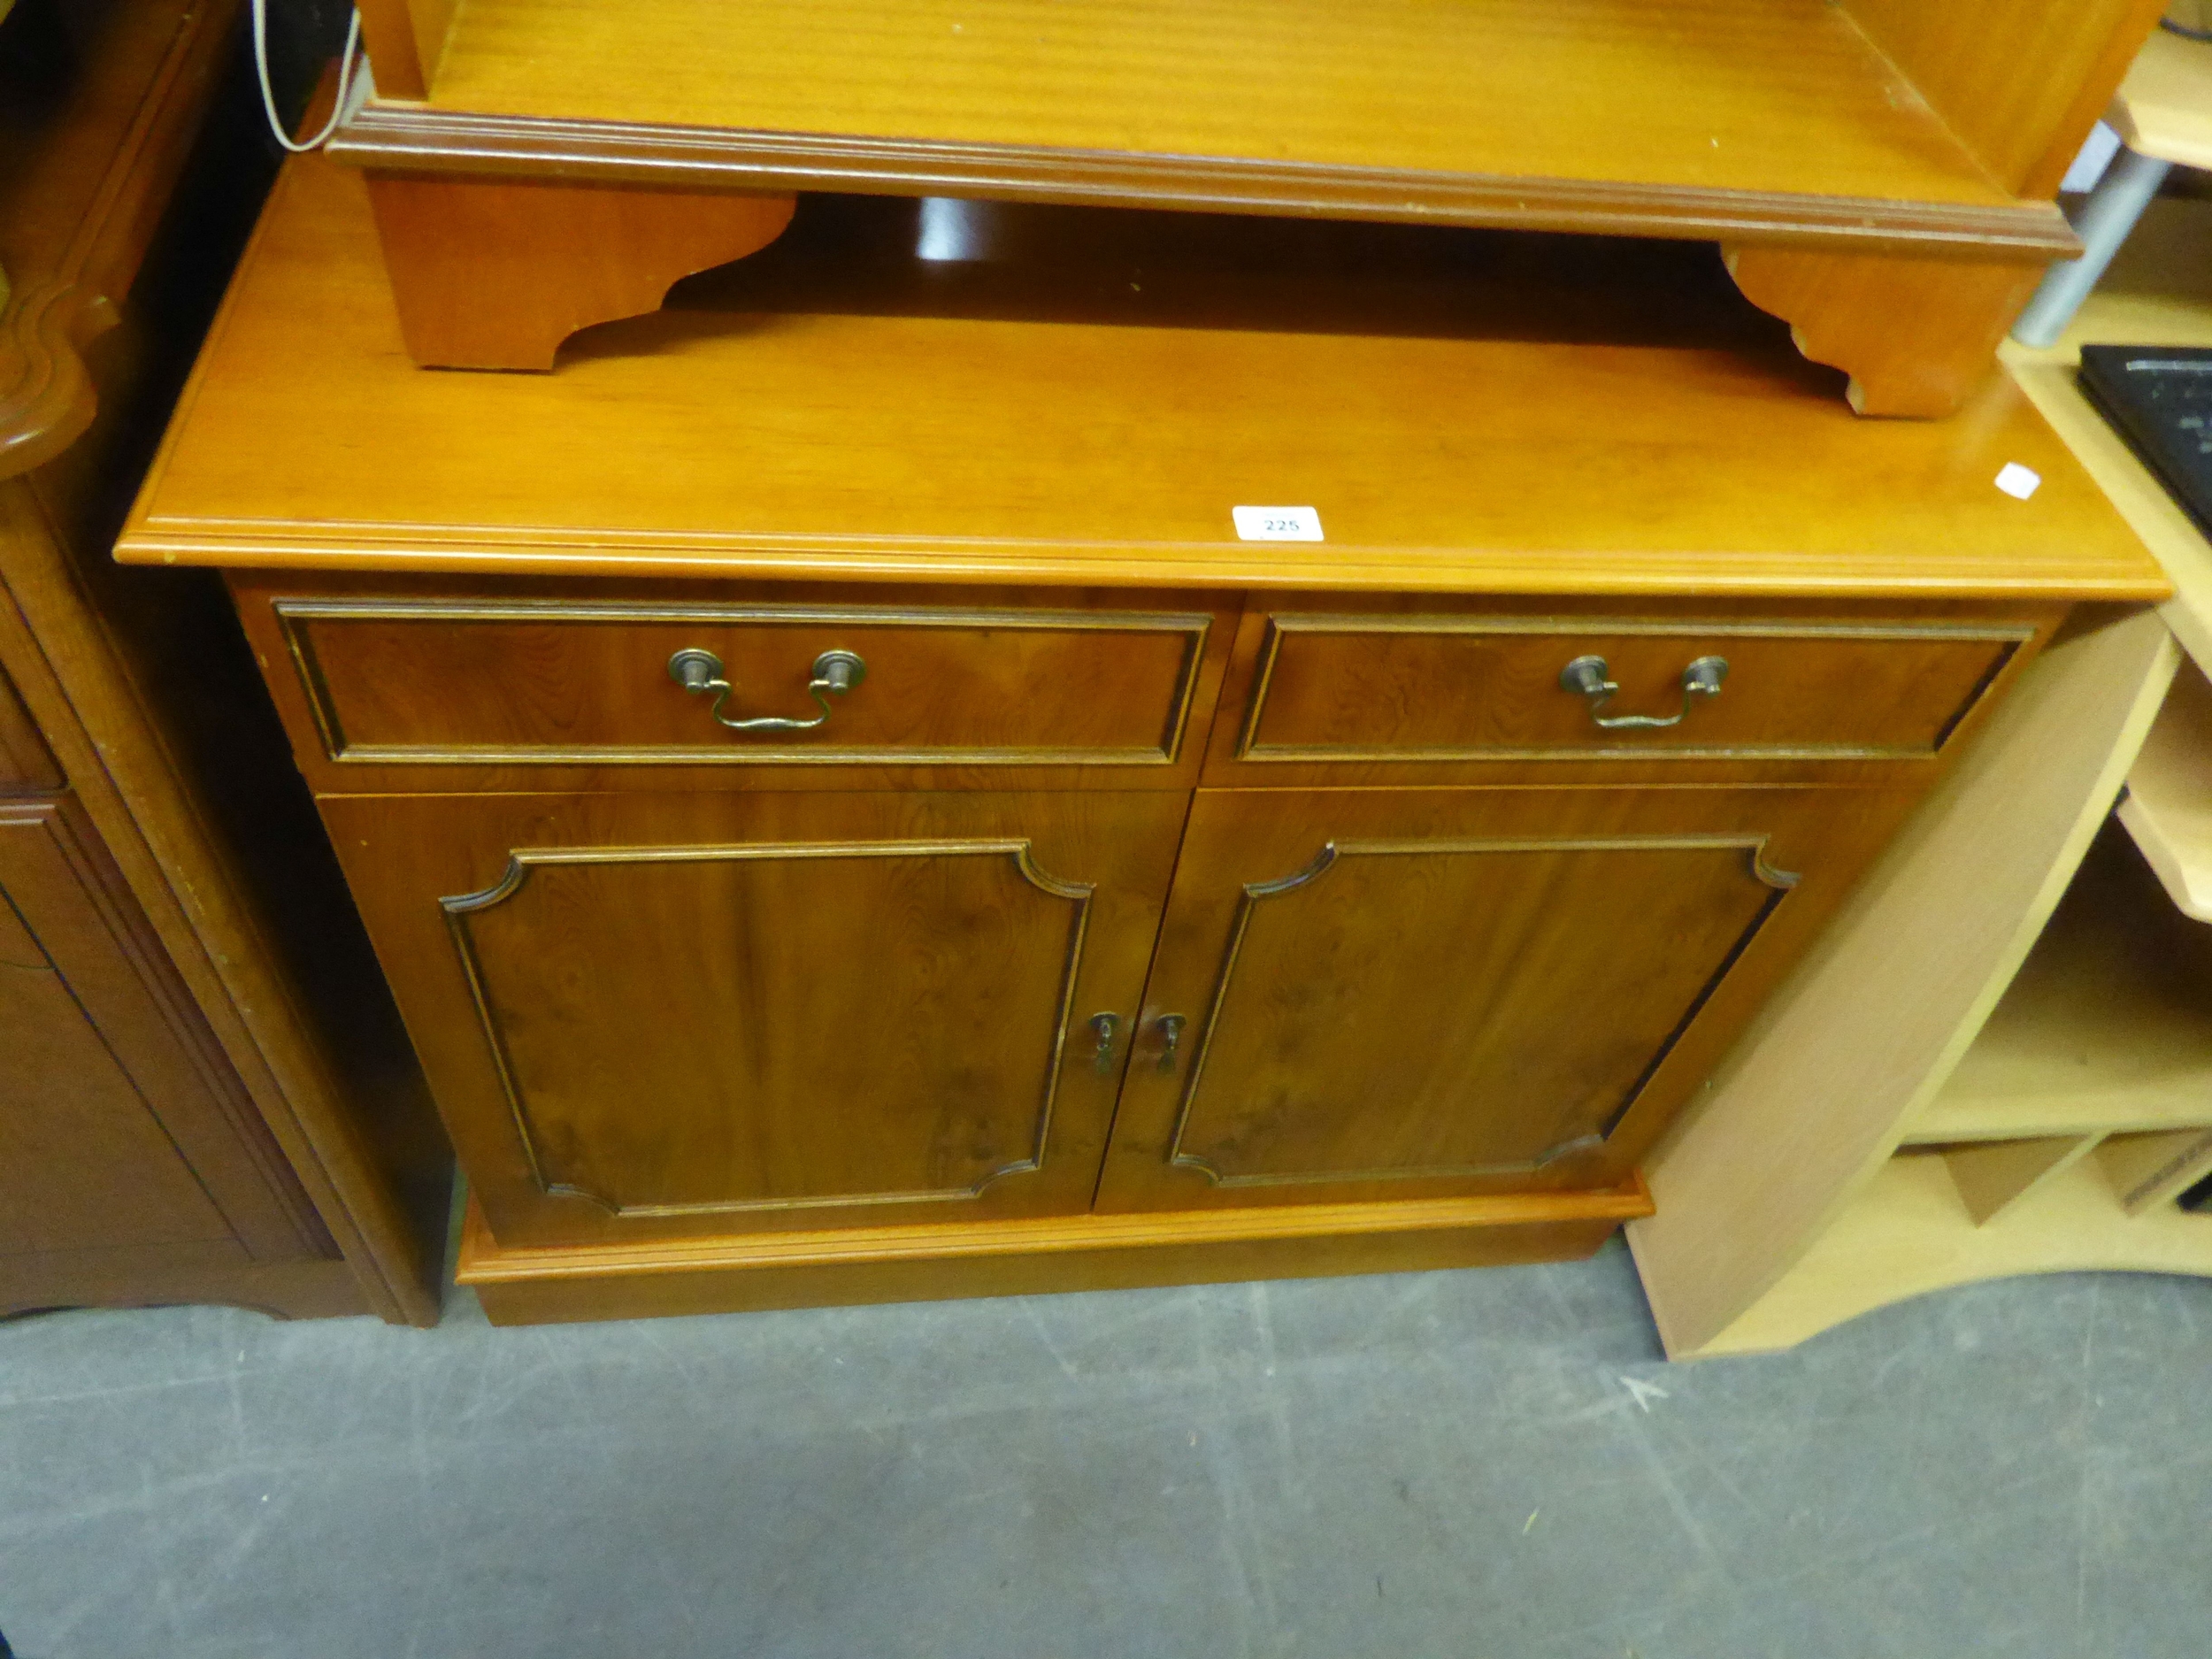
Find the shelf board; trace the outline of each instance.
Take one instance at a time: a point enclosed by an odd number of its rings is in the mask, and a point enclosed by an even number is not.
[[[2162,29],[2149,35],[2124,80],[2109,116],[2124,142],[2141,154],[2197,169],[2212,168],[2212,43],[2190,40]]]
[[[367,165],[653,178],[671,184],[975,196],[1728,238],[2060,253],[2077,246],[2055,206],[2008,195],[1839,7],[1819,0],[470,0],[457,9],[426,104],[373,100],[349,119],[332,153]]]
[[[2212,922],[2212,684],[2193,663],[2179,672],[2155,723],[2129,773],[2128,793],[2118,816],[2177,910],[2199,923]]]
[[[1571,283],[1558,257],[1513,263],[1532,238],[1447,228],[1094,214],[1090,218],[1329,239],[1286,270],[1244,274],[1125,248],[1127,280],[1065,269],[1025,300],[1013,274],[918,260],[911,203],[810,197],[785,240],[732,268],[708,311],[670,309],[577,335],[555,376],[424,373],[405,356],[361,178],[319,156],[287,167],[117,552],[125,562],[701,577],[982,580],[1634,595],[2157,599],[2170,590],[2154,563],[2016,388],[1994,376],[1950,422],[1863,421],[1833,395],[1833,376],[1795,357],[1785,330],[1731,296],[1711,250],[1639,241],[1579,242],[1602,267]],[[772,282],[776,260],[803,256],[815,213],[904,215],[902,252],[819,262]],[[1230,509],[1259,503],[1316,507],[1325,542],[1240,542]],[[1709,329],[1685,329],[1683,313],[1719,303],[1693,296],[1682,261],[1696,261],[1731,309]],[[1319,280],[1345,267],[1347,240],[1391,245],[1359,283]],[[867,267],[902,291],[830,294],[839,267]],[[2042,475],[2032,501],[2014,501],[1993,484],[2008,461]],[[1409,242],[1436,248],[1433,288],[1412,281]],[[273,433],[285,434],[286,465],[266,462]]]
[[[1904,1137],[1908,1145],[2212,1126],[2212,928],[2179,916],[2123,833],[2108,823],[2023,967],[1933,1102]]]
[[[2212,1130],[2199,1128],[2111,1137],[2095,1146],[2094,1154],[2112,1187],[2122,1196],[2124,1209],[2134,1216],[2175,1201],[2212,1169]]]
[[[2152,203],[2059,342],[2035,349],[2008,340],[2000,350],[2007,369],[2172,579],[2177,593],[2161,613],[2200,669],[2212,664],[2212,546],[2192,518],[2079,390],[2077,378],[2080,347],[2086,344],[2212,347],[2212,201],[2164,196]]]
[[[2212,1215],[2193,1214],[2167,1204],[2131,1217],[2097,1159],[2085,1158],[2060,1171],[1988,1224],[1977,1225],[1941,1154],[1914,1150],[1891,1159],[1806,1254],[1756,1305],[1700,1354],[1747,1353],[1778,1349],[1880,1306],[1951,1286],[2027,1273],[2084,1271],[2136,1271],[2212,1276]]]

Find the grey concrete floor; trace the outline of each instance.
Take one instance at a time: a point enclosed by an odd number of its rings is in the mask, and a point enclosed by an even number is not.
[[[1585,1264],[499,1332],[464,1299],[428,1333],[356,1320],[289,1325],[219,1309],[47,1315],[0,1326],[0,1624],[26,1659],[471,1659],[1140,1655],[1668,1659],[2197,1655],[2212,1631],[2212,1283],[2122,1276],[2020,1280],[1960,1290],[1877,1313],[1782,1356],[1671,1368],[1661,1361],[1626,1254],[1616,1244]]]

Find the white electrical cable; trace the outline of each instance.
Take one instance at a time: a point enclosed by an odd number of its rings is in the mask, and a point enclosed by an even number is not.
[[[293,153],[303,153],[319,148],[329,139],[345,112],[351,95],[353,73],[358,48],[361,19],[358,10],[353,11],[343,50],[334,105],[330,117],[319,133],[303,142],[294,140],[285,130],[278,112],[270,78],[267,47],[267,0],[251,0],[253,43],[263,105],[271,129],[281,147]]]

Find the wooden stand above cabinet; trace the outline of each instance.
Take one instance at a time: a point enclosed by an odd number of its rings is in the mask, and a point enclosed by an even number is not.
[[[358,178],[312,158],[288,169],[119,549],[123,559],[222,565],[460,1154],[473,1200],[462,1269],[495,1319],[532,1319],[1484,1263],[1584,1254],[1646,1206],[1638,1160],[2076,600],[2156,598],[2163,581],[2015,393],[1995,386],[1952,428],[1859,425],[1772,341],[1749,354],[1545,333],[1534,306],[1500,337],[1115,325],[1070,303],[985,314],[926,286],[850,311],[664,313],[554,379],[420,375],[400,345]],[[1325,541],[1239,541],[1232,505],[1305,503]],[[290,433],[285,472],[240,466],[226,434]],[[2008,461],[2044,474],[2027,503],[1993,486]],[[314,346],[324,390],[276,371]]]
[[[1445,0],[1184,1],[1169,6],[1033,0],[760,0],[737,9],[709,0],[366,0],[361,10],[376,92],[342,123],[332,152],[367,171],[408,344],[422,363],[547,369],[563,336],[583,323],[648,311],[677,277],[752,253],[780,231],[795,189],[1048,202],[1718,240],[1747,296],[1794,324],[1807,355],[1850,373],[1854,405],[1871,414],[1948,414],[1988,371],[1993,349],[2046,264],[2078,248],[2052,201],[2060,178],[2159,14],[2159,0]]]

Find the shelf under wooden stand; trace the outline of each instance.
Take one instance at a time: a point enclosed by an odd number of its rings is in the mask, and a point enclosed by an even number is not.
[[[1714,0],[1655,6],[1616,0],[1344,5],[1237,0],[1136,8],[1099,1],[780,0],[734,9],[689,0],[591,6],[569,0],[368,0],[363,19],[380,95],[349,114],[330,150],[377,178],[409,177],[430,201],[442,179],[484,191],[532,178],[671,192],[820,190],[1440,223],[1720,241],[1755,299],[1793,322],[1809,355],[1851,373],[1854,406],[1870,414],[1947,414],[1965,396],[2044,265],[2079,246],[2051,201],[2059,179],[2161,9],[2155,0],[1910,5],[1893,0]],[[497,354],[448,337],[438,362]],[[402,246],[394,280],[419,282]],[[518,196],[500,211],[517,223],[531,204]]]

